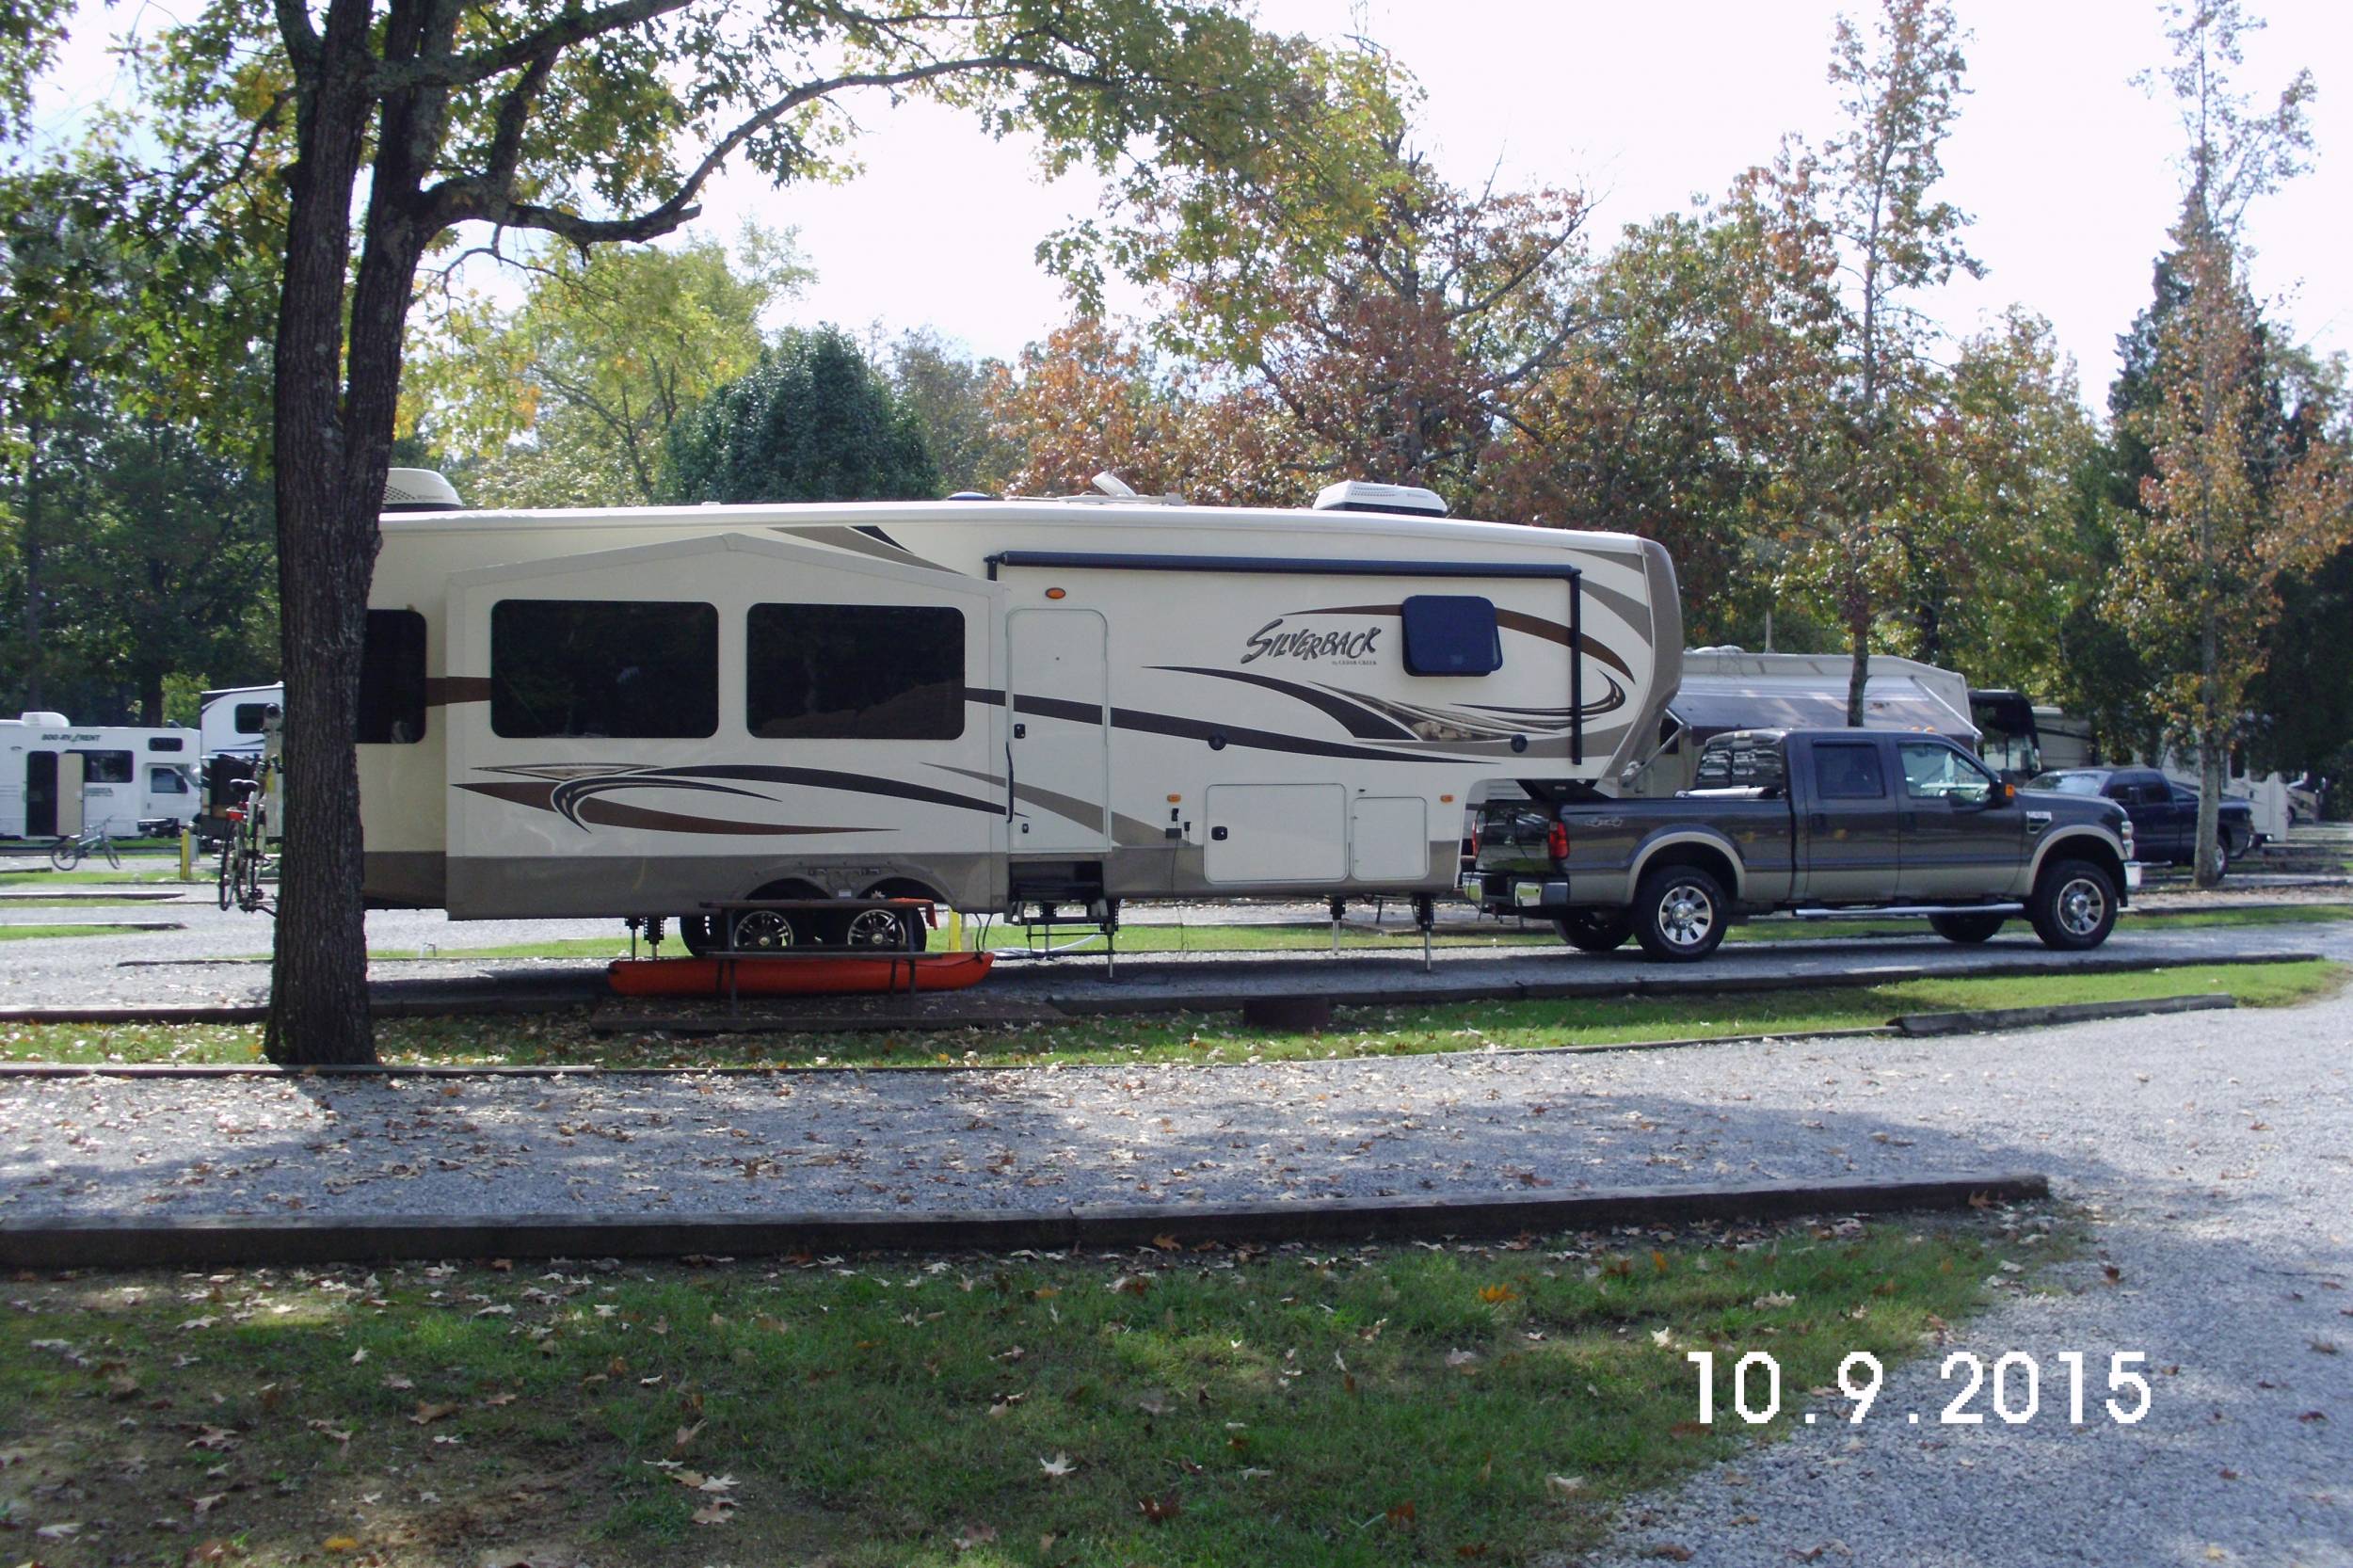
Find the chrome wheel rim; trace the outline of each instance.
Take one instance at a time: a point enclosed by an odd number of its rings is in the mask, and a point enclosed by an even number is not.
[[[1657,927],[1664,939],[1677,948],[1689,948],[1704,942],[1714,928],[1715,918],[1712,901],[1702,889],[1692,884],[1676,884],[1666,890],[1657,906]]]
[[[858,912],[849,921],[845,940],[851,947],[897,949],[905,946],[905,935],[900,917],[888,909],[870,909]]]
[[[789,919],[780,912],[769,910],[754,910],[739,917],[734,927],[733,947],[738,951],[763,951],[788,948],[793,945],[794,934]]]
[[[2064,884],[2058,891],[2055,906],[2058,923],[2069,935],[2079,937],[2089,936],[2098,930],[2105,918],[2107,899],[2105,889],[2089,878],[2078,877]]]

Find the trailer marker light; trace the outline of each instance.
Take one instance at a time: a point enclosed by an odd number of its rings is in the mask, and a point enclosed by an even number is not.
[[[1181,794],[1176,793],[1166,795],[1166,799],[1169,804],[1176,804],[1180,803],[1182,798]]]
[[[1454,801],[1455,797],[1452,793],[1442,793],[1439,798],[1441,804],[1450,804]]]
[[[1049,600],[1059,600],[1066,596],[1066,591],[1063,588],[1057,586],[1045,589],[1045,597]]]

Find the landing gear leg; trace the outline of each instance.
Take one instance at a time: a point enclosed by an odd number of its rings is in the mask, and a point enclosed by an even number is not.
[[[1426,974],[1433,972],[1433,940],[1434,922],[1434,900],[1430,894],[1417,894],[1414,900],[1415,920],[1422,936],[1424,952],[1424,970]]]
[[[1116,936],[1119,926],[1119,902],[1114,899],[1105,901],[1101,925],[1106,940],[1107,968],[1106,981],[1116,981]]]
[[[1330,930],[1330,952],[1335,956],[1338,954],[1341,925],[1347,908],[1345,900],[1336,897],[1329,900]]]

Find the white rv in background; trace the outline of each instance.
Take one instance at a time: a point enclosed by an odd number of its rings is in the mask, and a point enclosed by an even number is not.
[[[1670,696],[1664,743],[1611,792],[1643,798],[1670,796],[1690,786],[1700,748],[1713,736],[1739,729],[1845,728],[1852,669],[1851,655],[1744,651],[1737,648],[1702,648],[1684,651],[1680,688]],[[1966,679],[1958,672],[1891,655],[1874,653],[1869,662],[1865,698],[1864,727],[1940,734],[1972,750],[1979,744]]]
[[[259,758],[264,750],[264,723],[267,708],[284,704],[283,683],[208,690],[201,694],[199,728],[201,734],[201,755],[208,758],[220,755]]]
[[[192,729],[109,726],[76,727],[56,712],[28,712],[14,720],[0,720],[0,836],[41,840],[102,829],[116,837],[134,837],[142,822],[186,824],[197,812],[198,732]]]
[[[387,510],[371,595],[359,749],[368,897],[376,903],[446,907],[453,917],[695,915],[709,900],[917,894],[978,913],[1046,904],[1109,913],[1122,899],[1436,895],[1453,888],[1463,805],[1485,779],[1568,785],[1611,778],[1654,742],[1679,672],[1681,618],[1673,569],[1662,547],[1638,537],[1450,520],[1430,492],[1336,485],[1309,510],[1219,509],[1118,495],[1080,498],[541,511],[464,511],[438,475],[394,474],[408,506]],[[791,939],[838,940],[814,920]]]

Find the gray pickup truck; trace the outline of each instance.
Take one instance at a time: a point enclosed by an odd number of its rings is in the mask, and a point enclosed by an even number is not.
[[[1778,910],[1811,919],[1849,913],[1925,916],[1937,933],[1958,943],[1982,943],[2021,914],[2049,948],[2081,951],[2104,942],[2138,875],[2132,824],[2120,805],[2087,795],[2021,792],[1951,741],[1921,733],[1842,729],[1741,731],[1716,736],[1703,748],[1693,788],[1669,799],[1614,799],[1588,792],[1484,806],[1465,892],[1491,913],[1552,919],[1572,946],[1605,952],[1633,936],[1655,960],[1693,961],[1712,952],[1736,919]]]

